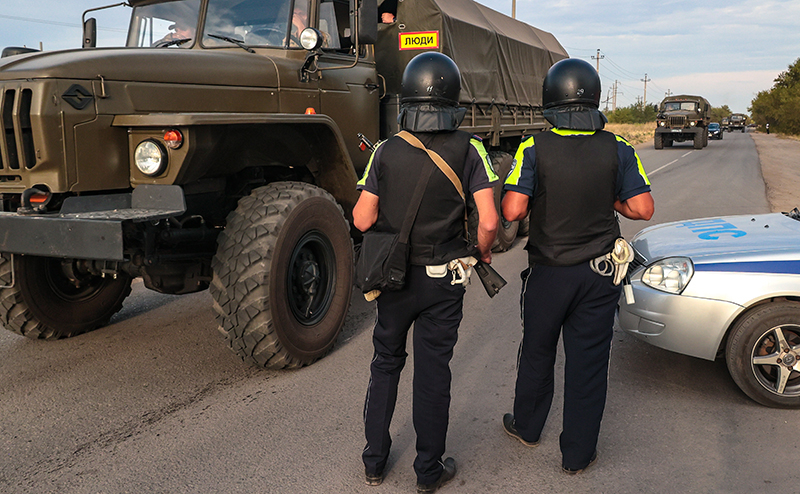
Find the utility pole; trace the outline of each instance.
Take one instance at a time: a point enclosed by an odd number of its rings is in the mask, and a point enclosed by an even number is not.
[[[517,17],[515,16],[516,10],[516,0],[512,0],[512,15],[511,17],[515,19]]]
[[[612,111],[616,110],[617,99],[618,87],[618,82],[620,82],[616,80],[614,81],[613,90]]]
[[[599,61],[604,58],[604,57],[605,56],[600,54],[600,49],[597,49],[597,54],[596,56],[592,56],[591,58],[596,60],[596,69],[599,75]]]
[[[650,82],[651,80],[652,79],[648,79],[647,74],[645,74],[645,78],[640,80],[643,82],[644,82],[644,95],[642,107],[644,110],[644,106],[646,105],[646,90],[647,82]]]

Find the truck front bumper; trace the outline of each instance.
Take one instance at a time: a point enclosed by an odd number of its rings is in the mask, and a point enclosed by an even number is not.
[[[49,257],[124,261],[123,223],[127,221],[140,222],[162,219],[182,215],[186,209],[182,187],[172,185],[140,185],[131,192],[93,196],[79,196],[66,198],[59,213],[31,214],[22,214],[14,212],[0,212],[0,252],[34,255]]]

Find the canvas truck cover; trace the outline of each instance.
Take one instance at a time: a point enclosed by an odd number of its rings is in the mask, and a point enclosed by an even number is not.
[[[416,55],[424,51],[438,51],[451,57],[457,64],[461,72],[462,86],[460,100],[464,102],[487,103],[539,107],[542,103],[542,82],[550,66],[556,62],[570,56],[553,35],[517,20],[470,0],[402,0],[397,2],[397,18],[394,24],[380,24],[376,52],[377,70],[385,78],[388,95],[399,95],[402,73],[407,63]],[[415,46],[411,43],[401,47],[402,35],[406,37],[411,33],[431,33]]]

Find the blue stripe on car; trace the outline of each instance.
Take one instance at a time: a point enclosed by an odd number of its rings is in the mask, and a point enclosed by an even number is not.
[[[741,272],[760,273],[787,274],[800,274],[800,261],[790,260],[792,261],[772,261],[754,262],[732,263],[720,263],[694,264],[695,271]]]

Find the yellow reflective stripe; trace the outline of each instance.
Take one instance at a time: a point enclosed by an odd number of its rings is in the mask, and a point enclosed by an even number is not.
[[[379,147],[385,142],[385,140],[377,143],[373,152],[368,162],[362,177],[357,183],[357,185],[364,186],[368,175],[372,165],[374,157]]]
[[[489,160],[488,155],[481,141],[474,139],[470,139],[470,143],[478,152],[480,157],[483,162],[487,176],[490,182],[493,182],[499,179],[492,167],[491,161]]]
[[[632,149],[637,162],[638,170],[640,175],[644,180],[647,185],[651,185],[649,180],[644,169],[641,161],[633,146],[631,146],[629,142],[621,136],[615,135],[617,141],[623,143]]]
[[[554,128],[550,130],[557,135],[565,136],[584,135],[594,135],[596,131],[586,131]]]
[[[526,149],[534,145],[534,137],[532,136],[523,141],[518,148],[514,157],[514,165],[512,171],[505,180],[505,184],[518,185],[521,173],[523,158],[523,154]]]

